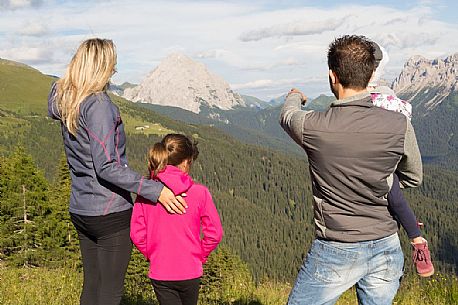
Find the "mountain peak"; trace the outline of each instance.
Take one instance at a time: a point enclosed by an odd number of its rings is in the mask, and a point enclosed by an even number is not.
[[[421,55],[415,55],[408,59],[408,60],[405,65],[406,66],[415,66],[424,63],[428,61],[428,59]]]
[[[124,97],[135,102],[139,102],[179,107],[199,114],[201,105],[206,105],[223,109],[230,109],[236,106],[245,106],[244,101],[238,93],[233,92],[228,83],[220,77],[210,72],[204,64],[196,61],[184,54],[175,52],[169,55],[137,86],[133,88],[129,88],[124,91]]]
[[[394,81],[392,85],[393,90],[404,98],[411,102],[415,100],[419,94],[426,98],[422,103],[425,109],[429,110],[433,109],[441,103],[451,92],[458,91],[458,52],[445,58],[428,59],[422,56],[417,55],[410,58],[406,63],[400,74]]]
[[[197,63],[188,56],[186,54],[179,52],[173,52],[166,56],[166,58],[162,61],[168,61],[168,60],[172,61],[183,62],[188,62]]]

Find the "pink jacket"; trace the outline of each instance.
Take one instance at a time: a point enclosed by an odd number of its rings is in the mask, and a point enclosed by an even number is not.
[[[221,240],[223,235],[222,225],[210,193],[205,186],[194,183],[190,176],[176,167],[168,165],[164,171],[158,174],[158,179],[168,187],[177,195],[186,192],[186,200],[188,207],[185,214],[181,215],[168,213],[160,203],[153,203],[139,196],[136,201],[133,210],[130,235],[134,244],[150,263],[149,277],[158,280],[184,280],[202,277],[202,264],[206,262],[209,255],[217,246]],[[202,228],[203,238],[199,237]]]

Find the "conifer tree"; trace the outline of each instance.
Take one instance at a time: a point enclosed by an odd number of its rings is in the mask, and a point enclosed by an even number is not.
[[[63,153],[57,165],[57,169],[56,178],[51,188],[50,195],[50,202],[51,212],[47,217],[41,229],[42,235],[43,250],[47,252],[46,261],[60,264],[70,256],[74,256],[78,255],[78,242],[76,230],[71,222],[68,209],[71,187],[71,179],[68,166],[65,155]]]
[[[8,256],[16,253],[20,255],[15,256],[17,262],[26,265],[33,265],[37,264],[37,249],[41,247],[41,242],[39,234],[39,228],[43,225],[43,220],[50,212],[48,200],[48,183],[44,177],[43,173],[38,169],[30,155],[26,154],[23,148],[19,147],[14,151],[10,157],[3,159],[0,171],[1,202],[0,209],[0,247],[3,254]]]

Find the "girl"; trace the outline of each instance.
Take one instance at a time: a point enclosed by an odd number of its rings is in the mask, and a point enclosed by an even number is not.
[[[400,189],[399,179],[395,172],[393,176],[393,184],[392,188],[388,194],[388,203],[391,211],[406,231],[411,243],[413,250],[412,258],[418,274],[422,277],[428,277],[434,274],[434,268],[432,263],[427,241],[422,237],[416,217],[402,193]],[[368,86],[368,89],[371,94],[371,98],[374,105],[385,109],[402,113],[410,120],[412,116],[412,106],[408,103],[398,98],[390,88],[383,86],[377,86],[385,66],[389,59],[386,51],[377,44],[373,42],[373,46],[375,50],[374,54],[376,61],[376,69]]]
[[[64,76],[53,85],[48,98],[48,116],[60,121],[64,146],[72,182],[69,209],[72,221],[78,233],[83,264],[84,278],[80,305],[119,305],[123,292],[123,283],[131,252],[131,242],[129,236],[129,229],[132,206],[131,192],[137,193],[153,201],[160,201],[168,211],[182,213],[186,204],[180,198],[176,198],[171,191],[158,181],[146,180],[127,166],[126,150],[126,138],[119,110],[112,102],[106,92],[110,79],[115,72],[116,60],[115,46],[111,40],[94,38],[82,42],[72,59]]]
[[[185,215],[181,217],[172,216],[161,206],[139,196],[134,206],[131,222],[131,238],[134,244],[150,263],[149,275],[156,295],[161,305],[197,305],[200,278],[203,272],[202,267],[210,253],[216,248],[222,238],[223,232],[220,220],[211,196],[206,186],[194,183],[188,174],[193,161],[198,157],[198,147],[185,136],[180,134],[168,134],[150,149],[148,166],[151,179],[161,182],[172,190],[174,194],[179,195],[186,192],[186,200],[189,206]],[[203,238],[199,237],[202,230]]]

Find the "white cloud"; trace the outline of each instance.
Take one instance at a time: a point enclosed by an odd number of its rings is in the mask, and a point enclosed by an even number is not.
[[[301,78],[293,79],[279,79],[275,80],[269,79],[262,79],[244,83],[235,84],[231,84],[231,88],[236,90],[245,89],[260,89],[276,87],[280,86],[283,87],[288,86],[290,87],[303,85],[307,83],[322,82],[326,79],[318,77],[312,77],[305,79]]]
[[[233,84],[232,83],[231,88],[236,90],[243,89],[256,89],[272,87],[274,85],[279,85],[290,84],[298,80],[279,80],[263,79],[261,80],[257,80],[245,83],[237,84]]]
[[[400,49],[413,48],[419,47],[427,45],[433,45],[439,40],[441,33],[416,33],[414,36],[409,33],[404,33],[392,33],[382,34],[377,36],[380,43],[386,47],[392,47]]]
[[[17,47],[19,48],[0,49],[0,57],[9,59],[20,62],[32,64],[46,63],[52,60],[52,56],[53,54],[52,50],[38,47]]]
[[[30,7],[37,7],[43,4],[43,0],[0,0],[0,8],[2,9],[9,10],[13,10],[25,8]]]
[[[289,67],[294,66],[298,66],[303,64],[298,60],[294,58],[290,57],[273,63],[259,64],[247,64],[244,66],[239,68],[243,69],[241,70],[250,71],[266,71],[273,70],[277,68]]]
[[[284,24],[280,24],[268,27],[250,31],[244,33],[240,36],[240,40],[245,42],[252,41],[257,41],[263,39],[272,37],[293,36],[304,36],[318,34],[329,31],[333,31],[343,23],[347,17],[336,19],[331,19],[320,21],[304,21],[296,20],[295,22]]]
[[[17,32],[19,35],[40,37],[45,35],[49,33],[47,26],[44,24],[40,22],[28,22],[23,25]]]
[[[229,51],[222,49],[211,49],[213,50],[208,50],[197,53],[196,56],[198,58],[206,59],[207,58],[222,58],[226,57],[231,54],[230,53]]]

